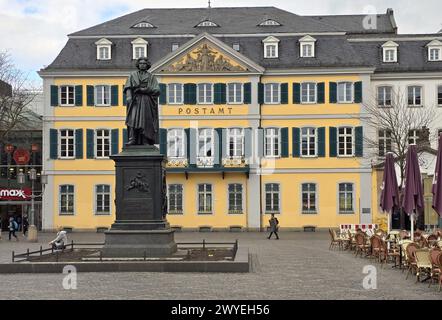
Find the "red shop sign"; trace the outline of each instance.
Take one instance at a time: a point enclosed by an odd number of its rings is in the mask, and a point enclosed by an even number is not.
[[[13,157],[17,165],[25,165],[29,163],[30,159],[30,154],[28,150],[22,149],[17,149],[14,153]]]
[[[6,200],[19,201],[30,200],[32,195],[32,189],[30,188],[16,189],[0,188],[0,200]]]

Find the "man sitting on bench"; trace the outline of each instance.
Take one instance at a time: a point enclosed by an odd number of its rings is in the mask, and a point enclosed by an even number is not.
[[[64,250],[66,245],[68,241],[67,236],[67,232],[61,229],[60,230],[57,234],[57,236],[54,240],[49,243],[52,247],[54,250]]]

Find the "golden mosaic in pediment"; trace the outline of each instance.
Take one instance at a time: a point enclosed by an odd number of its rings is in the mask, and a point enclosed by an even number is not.
[[[241,72],[248,71],[248,69],[228,58],[217,50],[213,49],[208,43],[205,43],[200,46],[187,53],[186,55],[182,57],[177,61],[163,69],[163,71],[174,72]]]

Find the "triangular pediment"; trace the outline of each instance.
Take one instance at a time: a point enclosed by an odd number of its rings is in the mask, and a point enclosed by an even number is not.
[[[193,39],[152,66],[151,71],[155,73],[238,73],[263,73],[265,69],[251,60],[216,38],[207,33],[204,33]]]

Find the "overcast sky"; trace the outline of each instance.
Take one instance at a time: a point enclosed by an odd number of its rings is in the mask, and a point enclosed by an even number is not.
[[[145,0],[20,0],[0,0],[0,51],[8,50],[18,68],[28,72],[32,79],[40,81],[36,71],[51,63],[66,43],[68,34],[144,8],[177,7],[177,0],[163,0],[159,1]],[[400,33],[434,33],[442,29],[442,0],[290,0],[211,0],[212,7],[263,6],[274,6],[301,15],[351,14],[378,13],[385,13],[387,8],[393,8]],[[183,0],[178,2],[181,7],[207,7],[208,0]]]

